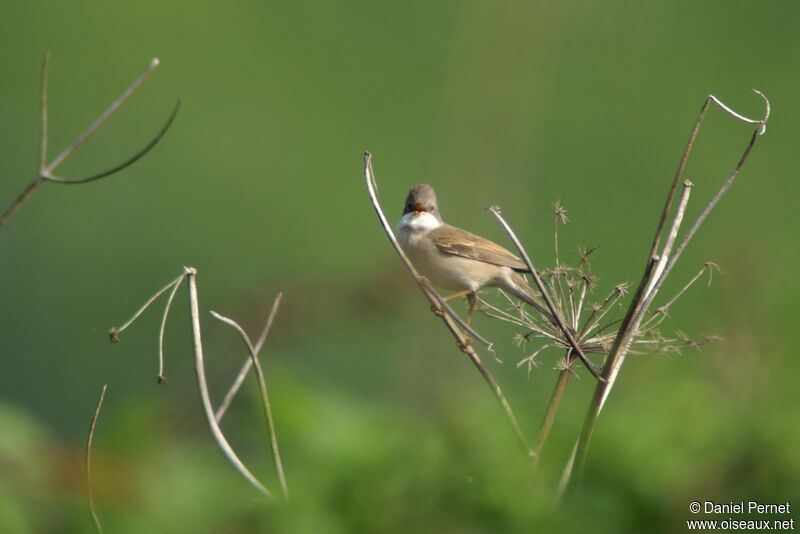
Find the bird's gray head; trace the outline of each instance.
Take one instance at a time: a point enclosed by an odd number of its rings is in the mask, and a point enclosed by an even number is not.
[[[428,213],[436,218],[439,222],[443,222],[439,210],[436,195],[432,187],[427,184],[417,184],[411,188],[408,194],[404,208],[403,215],[411,213]]]

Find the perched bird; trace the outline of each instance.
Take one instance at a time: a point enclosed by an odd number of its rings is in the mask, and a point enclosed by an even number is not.
[[[519,273],[529,272],[526,264],[518,257],[498,244],[444,222],[438,208],[437,199],[433,188],[426,183],[413,186],[408,194],[401,219],[397,227],[397,237],[401,246],[417,270],[433,283],[444,289],[456,292],[443,300],[466,296],[469,303],[467,319],[469,323],[476,304],[476,293],[485,287],[496,287],[504,290],[532,306],[547,317],[551,318],[549,311],[541,305],[535,292]]]

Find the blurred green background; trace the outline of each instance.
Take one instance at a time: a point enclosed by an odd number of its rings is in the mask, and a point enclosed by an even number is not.
[[[184,105],[172,130],[149,156],[119,175],[83,187],[44,186],[0,232],[0,532],[91,532],[83,473],[83,441],[103,382],[110,386],[95,441],[95,490],[99,513],[109,532],[516,532],[581,530],[597,532],[684,531],[690,500],[798,502],[800,468],[797,373],[797,170],[800,7],[794,2],[308,2],[3,2],[0,11],[0,193],[4,209],[34,176],[38,155],[38,89],[42,55],[50,49],[51,155],[63,149],[157,55],[163,64],[116,117],[60,171],[75,176],[112,165],[145,143],[180,97]],[[505,243],[486,206],[501,205],[539,265],[552,264],[552,201],[562,199],[572,222],[560,231],[563,256],[574,263],[578,244],[599,247],[592,264],[601,281],[596,300],[621,280],[638,281],[668,184],[702,100],[711,92],[744,114],[759,116],[763,106],[749,88],[764,90],[774,106],[769,127],[740,178],[688,249],[663,294],[669,295],[708,259],[724,270],[709,289],[700,283],[676,306],[664,331],[722,335],[724,342],[679,356],[629,358],[595,433],[580,496],[560,509],[553,506],[557,480],[581,424],[593,385],[585,373],[572,383],[538,470],[530,470],[493,396],[441,326],[394,256],[367,201],[361,174],[362,152],[372,150],[384,208],[396,220],[407,189],[420,180],[435,184],[446,220]],[[264,504],[219,455],[204,423],[193,373],[185,292],[179,294],[166,339],[168,386],[155,385],[158,308],[152,309],[112,347],[105,335],[186,265],[197,267],[212,396],[219,400],[245,356],[234,334],[205,314],[209,308],[237,318],[255,337],[278,290],[286,297],[264,357],[292,501]],[[514,363],[528,353],[512,344],[514,329],[479,316],[477,329],[497,342],[504,364],[485,356],[532,440],[555,380],[557,353],[545,354],[530,379]],[[686,174],[697,184],[688,216],[695,215],[735,163],[752,130],[711,109]],[[235,446],[270,487],[277,490],[253,381],[249,382],[223,425]]]

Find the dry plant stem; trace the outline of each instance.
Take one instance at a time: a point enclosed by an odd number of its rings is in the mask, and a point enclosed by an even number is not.
[[[538,434],[534,447],[534,452],[537,459],[540,457],[542,449],[548,437],[553,424],[557,415],[561,400],[563,398],[564,392],[572,371],[569,369],[562,369],[559,373],[555,388],[550,399],[547,410]]]
[[[270,445],[273,458],[284,498],[288,499],[289,493],[278,444],[276,431],[264,373],[258,358],[258,351],[253,345],[249,337],[240,325],[233,320],[215,312],[211,311],[212,316],[234,328],[238,333],[246,346],[256,373],[260,390],[265,419],[269,432]]]
[[[546,288],[523,246],[511,228],[502,216],[496,207],[491,207],[490,211],[496,218],[512,241],[525,262],[551,314],[573,350],[581,360],[584,365],[594,377],[601,381],[602,379],[592,363],[585,355],[554,305],[552,300],[547,291]]]
[[[653,293],[657,292],[660,288],[667,275],[670,273],[676,262],[700,227],[710,213],[734,182],[748,158],[759,135],[759,130],[756,130],[752,135],[750,140],[735,169],[729,177],[706,206],[685,235],[666,267],[664,271],[655,284]]]
[[[195,355],[195,367],[201,399],[204,410],[210,430],[224,456],[239,473],[259,491],[267,497],[272,497],[272,493],[249,471],[236,454],[225,437],[215,419],[207,384],[205,373],[203,350],[201,336],[199,309],[196,281],[196,270],[192,268],[186,268],[189,286],[189,299],[192,330],[192,337]]]
[[[769,102],[763,94],[754,90],[765,101],[765,114],[761,120],[749,119],[735,112],[712,95],[708,97],[701,108],[673,180],[658,224],[651,251],[650,258],[639,286],[604,364],[603,375],[606,380],[598,384],[573,453],[565,469],[561,487],[562,492],[574,487],[576,478],[573,474],[581,472],[590,440],[597,420],[614,384],[629,348],[649,307],[678,258],[709,214],[733,183],[747,160],[756,141],[765,131],[770,112]],[[711,101],[732,117],[757,126],[732,173],[708,203],[687,233],[662,271],[658,272],[657,266],[661,260],[658,249],[674,197],[684,169],[706,111]],[[667,243],[662,253],[668,256],[678,231],[685,208],[683,200],[675,215]],[[691,184],[686,182],[683,196],[687,202]]]
[[[21,206],[25,204],[37,189],[44,183],[45,179],[41,177],[38,177],[33,180],[17,198],[6,210],[0,217],[0,226],[2,226],[18,211]]]
[[[248,355],[236,378],[223,399],[215,414],[216,421],[219,423],[222,419],[249,372],[253,364],[252,358]],[[261,351],[263,345],[267,339],[273,323],[283,298],[283,294],[279,293],[275,299],[262,332],[254,347],[257,354]]]
[[[659,261],[655,268],[653,275],[649,281],[647,289],[645,292],[645,298],[651,294],[655,285],[663,273],[668,261],[684,216],[686,208],[693,186],[691,180],[685,180],[683,191],[666,243],[659,257]]]
[[[531,455],[532,451],[502,390],[471,344],[469,339],[462,329],[463,321],[458,321],[458,317],[447,305],[442,298],[416,270],[400,246],[381,208],[377,195],[377,189],[372,168],[372,155],[367,151],[364,156],[364,174],[367,190],[373,207],[384,231],[408,272],[430,303],[432,307],[455,339],[460,350],[466,354],[478,370],[501,405],[520,442],[523,446],[526,454]]]
[[[185,276],[186,275],[182,275],[175,280],[167,301],[162,318],[159,331],[158,353],[159,359],[159,366],[157,378],[157,382],[160,384],[166,384],[166,379],[164,373],[164,350],[163,350],[165,330],[167,319],[175,296]]]
[[[109,169],[85,177],[75,178],[68,178],[57,176],[53,173],[62,164],[106,122],[127,100],[142,84],[159,64],[158,59],[154,58],[143,73],[127,88],[123,94],[61,153],[49,164],[47,164],[48,136],[48,77],[50,55],[48,52],[43,60],[41,94],[41,130],[39,164],[38,176],[34,179],[30,183],[9,207],[0,216],[0,226],[6,223],[30,198],[37,189],[46,181],[63,184],[78,184],[100,179],[120,171],[137,161],[152,149],[160,140],[170,127],[178,111],[180,102],[176,106],[168,119],[156,135],[147,143],[145,147],[123,162]]]
[[[567,384],[572,374],[572,369],[570,367],[560,370],[555,387],[547,408],[534,448],[537,460],[541,455],[542,449],[547,439],[558,412]],[[616,302],[622,294],[622,290],[618,287],[608,295],[601,305],[592,312],[587,319],[579,335],[579,340],[583,341],[584,336],[593,330],[593,324],[595,327],[610,308],[610,303]],[[566,356],[567,363],[571,364],[575,358],[573,350],[568,350]]]
[[[157,58],[153,58],[145,70],[99,117],[64,150],[44,169],[46,175],[52,172],[58,167],[97,131],[135,92],[153,72],[160,62]]]
[[[85,460],[87,483],[87,490],[89,507],[92,518],[97,531],[102,534],[103,530],[98,514],[96,512],[92,487],[91,464],[91,457],[93,440],[97,422],[104,400],[107,388],[107,385],[103,385],[97,406],[91,421],[87,439],[85,455]]]

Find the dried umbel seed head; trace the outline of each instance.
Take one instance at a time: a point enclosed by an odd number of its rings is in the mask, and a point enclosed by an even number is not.
[[[565,224],[569,222],[569,218],[567,216],[567,211],[565,207],[561,203],[559,199],[553,203],[553,212],[555,216],[557,221],[561,224]]]

